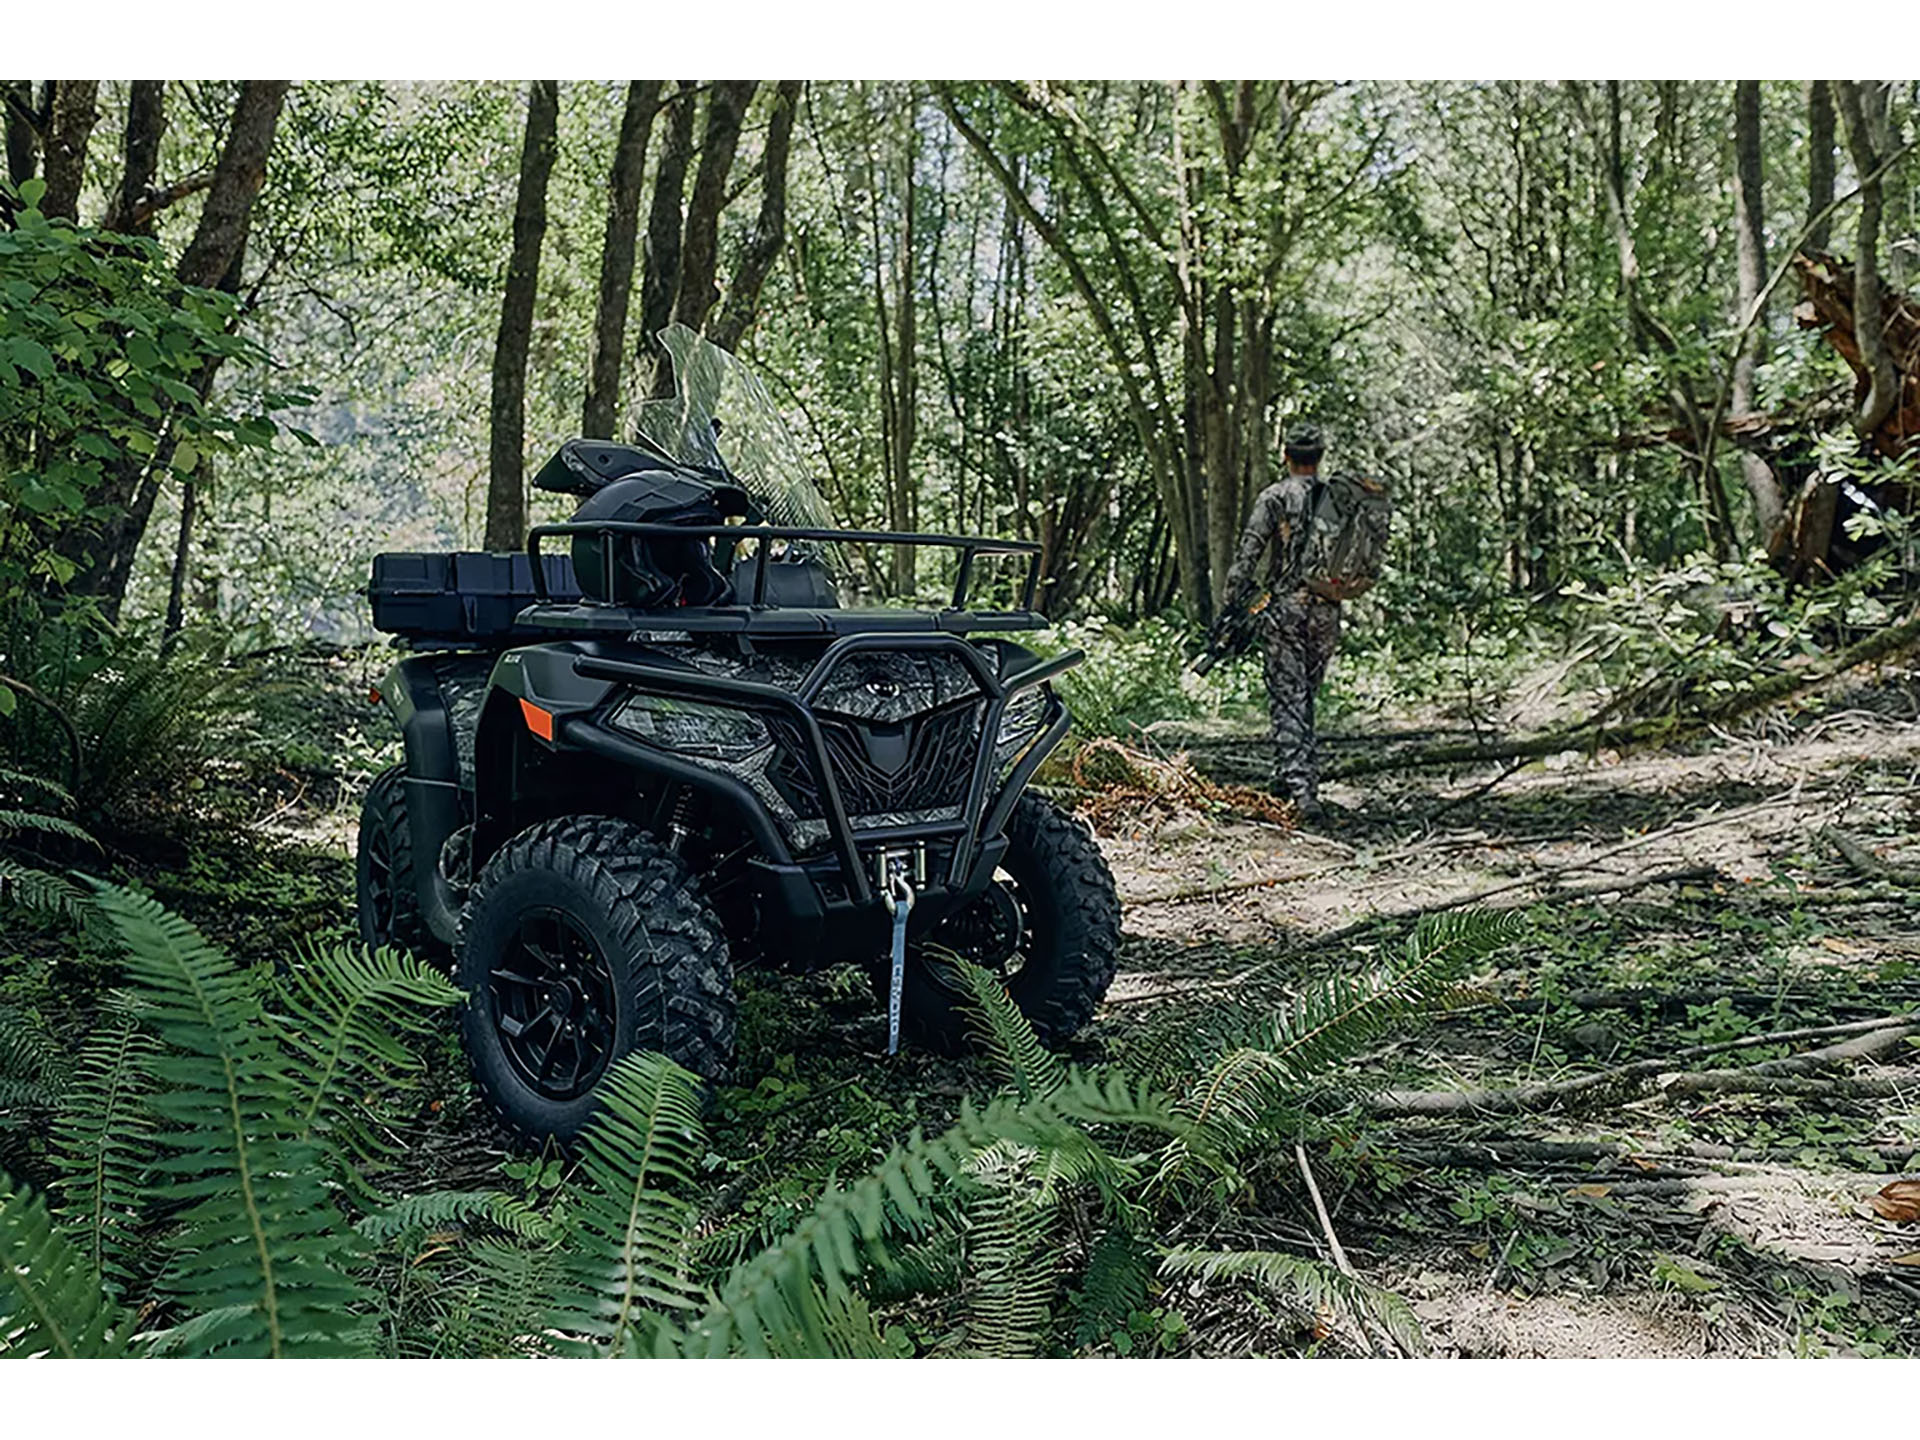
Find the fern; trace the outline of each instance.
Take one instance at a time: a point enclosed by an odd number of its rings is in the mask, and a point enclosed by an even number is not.
[[[385,1245],[399,1240],[483,1222],[519,1239],[552,1240],[551,1223],[516,1197],[497,1191],[441,1191],[409,1196],[362,1217],[354,1226],[359,1235],[371,1244]]]
[[[1410,1023],[1445,999],[1470,965],[1514,937],[1521,922],[1510,912],[1468,911],[1426,918],[1408,939],[1399,960],[1357,976],[1331,975],[1306,988],[1247,1037],[1218,1056],[1184,1095],[1179,1109],[1191,1122],[1190,1133],[1164,1156],[1158,1180],[1163,1186],[1189,1173],[1193,1161],[1231,1179],[1233,1159],[1271,1134],[1274,1121],[1298,1105],[1309,1083],[1380,1037]]]
[[[1174,1249],[1165,1255],[1160,1272],[1167,1276],[1191,1276],[1205,1281],[1250,1280],[1302,1306],[1310,1315],[1325,1310],[1345,1318],[1363,1333],[1368,1322],[1379,1325],[1404,1352],[1418,1354],[1427,1347],[1417,1318],[1401,1295],[1349,1276],[1328,1265],[1275,1251],[1213,1251]]]
[[[68,1358],[108,1358],[122,1353],[125,1319],[81,1254],[55,1224],[43,1200],[0,1172],[0,1356],[20,1357],[44,1355]]]
[[[598,1092],[600,1108],[582,1136],[579,1149],[580,1180],[568,1191],[567,1224],[561,1247],[564,1291],[548,1319],[551,1330],[588,1337],[600,1354],[635,1354],[649,1350],[661,1313],[693,1311],[701,1297],[689,1277],[693,1207],[688,1197],[705,1144],[699,1079],[659,1054],[641,1053],[623,1059],[611,1069]]]
[[[240,1355],[351,1354],[364,1347],[363,1323],[353,1312],[367,1298],[352,1274],[359,1244],[330,1201],[326,1150],[303,1132],[303,1102],[311,1089],[248,978],[185,922],[148,899],[102,884],[97,902],[126,947],[128,972],[141,985],[155,1028],[169,1046],[151,1065],[161,1088],[151,1104],[169,1127],[160,1137],[167,1155],[155,1163],[171,1195],[188,1201],[175,1244],[182,1253],[168,1275],[173,1298],[191,1316],[224,1315],[191,1335],[190,1352]]]
[[[299,956],[283,989],[281,1024],[297,1078],[295,1138],[325,1140],[336,1161],[336,1180],[364,1204],[374,1199],[358,1164],[379,1156],[388,1148],[377,1138],[362,1098],[388,1072],[418,1069],[420,1061],[401,1039],[426,1033],[433,1027],[432,1013],[459,1004],[463,994],[438,970],[409,954],[384,950],[369,953],[358,946],[336,946],[328,950],[312,947]]]
[[[973,1003],[967,1010],[968,1025],[983,1054],[1003,1072],[1006,1082],[1022,1100],[1055,1094],[1065,1082],[1065,1072],[1058,1059],[1044,1046],[1032,1026],[1012,1000],[1001,978],[986,968],[957,959],[953,962]]]
[[[1050,1303],[1056,1282],[1057,1248],[1052,1242],[1059,1206],[1033,1177],[1037,1153],[1025,1146],[1000,1141],[979,1152],[964,1169],[978,1189],[967,1207],[967,1246],[972,1285],[968,1298],[967,1338],[969,1351],[982,1356],[1008,1358],[1032,1355],[1039,1346],[1050,1318]]]
[[[131,1278],[129,1258],[134,1248],[133,1225],[144,1195],[143,1177],[154,1156],[151,1067],[159,1046],[145,1026],[137,1002],[122,994],[108,1001],[101,1024],[80,1054],[66,1100],[54,1129],[53,1161],[61,1176],[56,1185],[61,1219],[102,1279],[122,1288]]]
[[[1130,1316],[1145,1306],[1157,1256],[1138,1236],[1126,1229],[1109,1229],[1097,1239],[1088,1255],[1080,1289],[1073,1301],[1076,1344],[1085,1346],[1127,1324]]]
[[[69,1069],[59,1048],[38,1022],[12,1007],[0,1007],[0,1131],[17,1128],[34,1130],[43,1112],[56,1106],[69,1081]]]

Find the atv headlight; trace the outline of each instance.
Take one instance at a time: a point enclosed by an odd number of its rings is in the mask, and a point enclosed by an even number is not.
[[[1033,685],[1014,693],[1008,700],[1002,713],[996,748],[1004,751],[1021,749],[1040,732],[1044,724],[1048,695],[1045,685]]]
[[[652,695],[637,695],[625,702],[608,721],[616,729],[663,748],[691,757],[738,762],[770,743],[765,723],[753,713],[697,702]]]

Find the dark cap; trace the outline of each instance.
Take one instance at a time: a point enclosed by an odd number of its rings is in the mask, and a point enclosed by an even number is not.
[[[1318,458],[1323,452],[1325,447],[1323,433],[1318,425],[1308,421],[1298,421],[1287,427],[1283,442],[1283,451],[1290,456],[1298,455],[1304,458]]]

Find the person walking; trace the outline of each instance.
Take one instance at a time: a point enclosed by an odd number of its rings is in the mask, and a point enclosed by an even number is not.
[[[1319,472],[1325,446],[1321,430],[1313,423],[1292,424],[1282,440],[1287,474],[1261,492],[1255,502],[1227,578],[1221,613],[1239,626],[1248,624],[1248,609],[1263,578],[1269,599],[1254,618],[1265,657],[1264,670],[1273,750],[1272,793],[1291,802],[1303,818],[1316,819],[1325,815],[1317,791],[1318,761],[1314,714],[1316,694],[1338,645],[1341,625],[1340,602],[1308,588],[1305,572],[1311,528],[1322,485]],[[1263,556],[1269,559],[1263,576],[1260,568]]]

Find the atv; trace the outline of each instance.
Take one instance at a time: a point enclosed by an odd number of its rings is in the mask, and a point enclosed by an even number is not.
[[[888,1038],[951,1054],[969,1040],[955,955],[996,973],[1042,1038],[1057,1045],[1085,1027],[1115,974],[1120,912],[1111,873],[1088,830],[1028,784],[1070,725],[1052,682],[1083,655],[1042,656],[1013,637],[1047,628],[1033,606],[1039,546],[966,536],[838,529],[761,382],[742,363],[680,326],[661,336],[675,369],[676,396],[643,405],[635,444],[571,440],[535,475],[535,487],[580,499],[571,521],[532,528],[525,553],[379,554],[369,590],[375,624],[406,651],[378,688],[404,735],[405,762],[375,778],[363,804],[356,868],[362,939],[448,958],[466,998],[460,1026],[479,1086],[507,1123],[528,1140],[572,1140],[593,1111],[595,1087],[615,1061],[635,1049],[659,1051],[714,1083],[728,1079],[736,1034],[735,972],[751,963],[810,971],[849,961],[863,966],[888,1014]],[[862,605],[894,546],[942,557],[943,603],[900,609]]]

